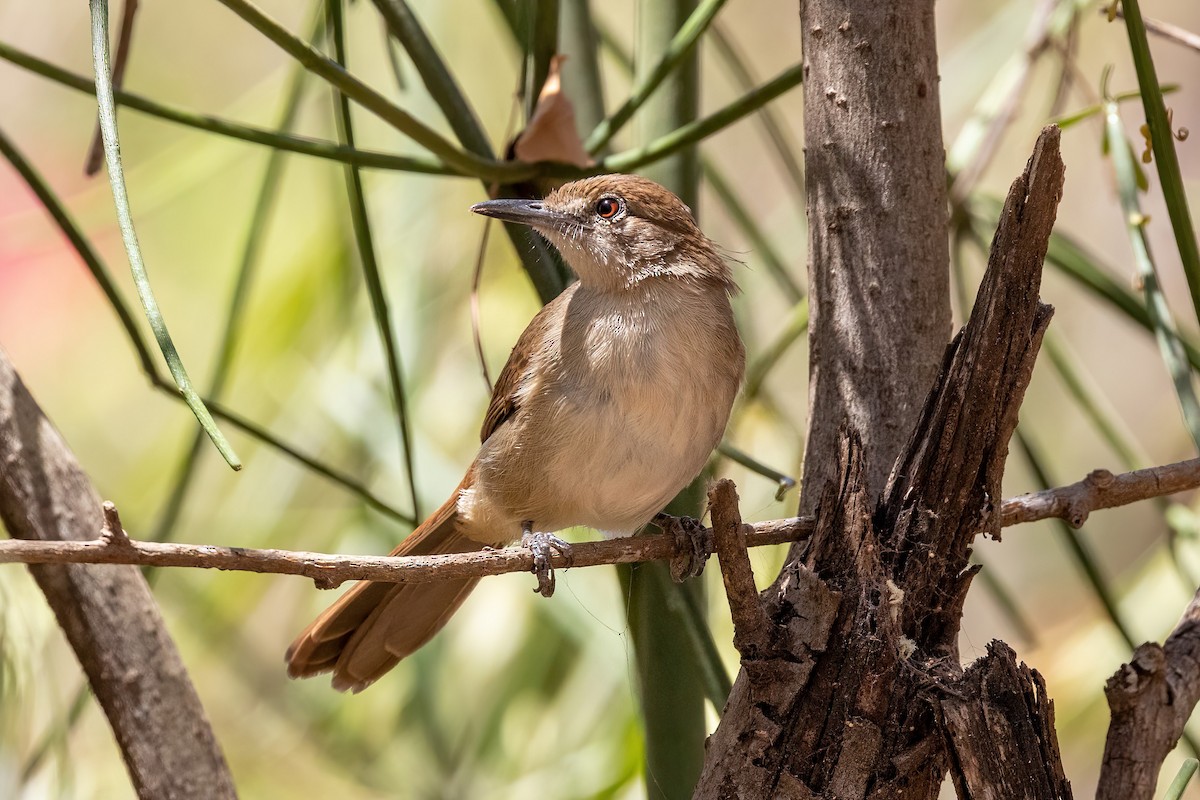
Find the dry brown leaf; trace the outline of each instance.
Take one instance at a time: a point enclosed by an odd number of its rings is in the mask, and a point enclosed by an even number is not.
[[[560,68],[565,56],[557,55],[552,58],[547,77],[528,125],[516,138],[513,149],[516,158],[526,162],[551,161],[567,163],[582,167],[590,166],[593,162],[589,157],[577,132],[573,105],[562,89]]]

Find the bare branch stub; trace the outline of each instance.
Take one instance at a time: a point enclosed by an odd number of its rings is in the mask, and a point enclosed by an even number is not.
[[[1159,773],[1166,756],[1182,736],[1186,722],[1200,699],[1200,594],[1199,590],[1186,609],[1181,619],[1164,644],[1146,643],[1137,649],[1129,663],[1123,665],[1108,681],[1105,692],[1111,711],[1111,721],[1105,748],[1096,800],[1147,800],[1154,797]]]
[[[1010,190],[975,307],[964,330],[952,341],[907,447],[897,460],[881,499],[872,495],[857,433],[844,428],[836,480],[822,494],[814,532],[766,597],[775,624],[827,631],[823,641],[793,642],[788,659],[800,667],[774,688],[770,701],[754,694],[751,670],[742,670],[709,748],[697,798],[808,796],[850,798],[882,797],[929,800],[936,797],[947,770],[962,771],[947,754],[942,705],[959,672],[957,640],[962,608],[974,572],[969,565],[970,546],[978,532],[1000,532],[1000,483],[1009,441],[1051,311],[1038,300],[1042,266],[1064,181],[1057,128],[1044,129],[1026,169]],[[1052,743],[1055,732],[1028,706],[1018,731]],[[838,601],[819,610],[796,602],[816,581]],[[1002,787],[1004,776],[983,771],[972,777],[975,785]],[[1064,780],[1053,797],[1070,797]],[[1006,662],[1000,671],[1020,669]]]
[[[707,492],[712,523],[713,537],[734,625],[734,645],[744,660],[754,660],[767,655],[772,645],[772,625],[760,601],[747,551],[745,535],[738,506],[738,496],[732,480],[724,479],[714,483]]]

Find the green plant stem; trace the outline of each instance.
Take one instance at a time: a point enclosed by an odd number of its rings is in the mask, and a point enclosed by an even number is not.
[[[124,90],[116,90],[113,95],[118,104],[149,115],[191,128],[274,148],[363,167],[462,177],[461,173],[436,160],[364,150],[351,150],[332,143],[236,123],[216,116],[200,114],[145,98]],[[95,95],[95,82],[0,42],[0,58],[61,85],[89,94]]]
[[[575,113],[576,125],[581,137],[585,131],[593,129],[604,117],[604,95],[602,74],[599,61],[599,37],[588,3],[569,0],[560,7],[560,49],[567,57],[562,67],[563,86],[567,96],[571,98]]]
[[[687,634],[686,607],[704,608],[702,581],[694,580],[678,585],[672,582],[665,564],[658,563],[620,572],[626,587],[627,615],[634,647],[646,749],[645,782],[649,800],[673,800],[691,797],[702,768],[705,735],[704,706],[706,695],[706,671],[725,669]],[[639,141],[654,141],[696,119],[699,104],[698,53],[693,50],[674,69],[638,115],[636,134]],[[638,5],[636,63],[650,70],[657,69],[681,25],[694,14],[696,0],[660,0]],[[700,170],[696,148],[690,147],[646,170],[646,176],[666,186],[697,212]],[[704,504],[703,476],[682,492],[668,507],[668,513],[698,517]],[[685,602],[675,596],[686,591],[696,596]],[[635,77],[635,83],[646,84],[646,74]]]
[[[526,120],[532,118],[539,97],[549,72],[551,60],[558,52],[559,0],[524,0],[530,16],[530,32],[528,53],[527,84],[524,88],[525,110]]]
[[[793,477],[785,474],[759,461],[731,444],[727,440],[723,440],[718,444],[717,452],[751,471],[773,481],[777,484],[776,501],[782,501],[785,494],[796,486],[797,480]]]
[[[1141,211],[1138,196],[1137,169],[1121,123],[1117,102],[1108,102],[1105,111],[1105,125],[1107,149],[1115,170],[1119,197],[1147,310],[1163,360],[1171,377],[1185,425],[1198,449],[1200,449],[1200,407],[1192,380],[1192,373],[1169,308],[1159,285],[1157,271],[1145,232],[1146,218]]]
[[[1185,789],[1200,766],[1200,762],[1193,758],[1187,758],[1183,763],[1163,797],[1163,800],[1180,800]]]
[[[489,180],[508,180],[529,170],[527,165],[484,158],[458,148],[432,129],[413,117],[301,39],[293,35],[248,0],[219,0],[227,7],[313,73],[366,109],[463,174]]]
[[[108,12],[106,0],[90,0],[92,23],[92,45],[100,126],[103,137],[106,164],[122,237],[139,297],[157,341],[176,385],[203,429],[231,468],[241,470],[241,461],[216,425],[205,405],[193,387],[165,323],[150,285],[135,231],[126,188],[120,154],[108,56]]]
[[[1155,163],[1180,257],[1189,288],[1194,310],[1200,320],[1200,252],[1190,214],[1167,111],[1149,46],[1145,25],[1141,15],[1139,0],[1123,0],[1121,5],[1150,135]]]
[[[722,714],[732,688],[732,680],[725,668],[701,603],[702,592],[676,591],[669,596],[669,602],[678,602],[685,631],[691,641],[692,649],[705,655],[698,660],[706,696],[719,717]]]
[[[455,135],[465,149],[477,155],[491,159],[493,155],[490,144],[473,110],[467,102],[456,80],[405,0],[372,0],[382,16],[390,34],[403,46],[430,95],[438,105]]]
[[[701,163],[704,176],[735,224],[746,238],[754,251],[762,260],[783,294],[793,306],[805,298],[805,294],[793,277],[784,261],[724,174],[710,159],[702,158]]]
[[[612,172],[628,172],[657,162],[705,139],[720,130],[740,120],[790,90],[801,84],[803,77],[803,64],[797,64],[770,81],[704,118],[678,127],[641,147],[635,147],[602,159],[599,163],[599,171]]]
[[[400,351],[395,337],[388,300],[377,258],[374,240],[360,170],[348,165],[345,169],[351,220],[369,299],[384,353],[389,384],[401,441],[401,459],[405,465],[414,517],[421,518],[415,472],[406,392],[404,386]],[[346,68],[346,49],[341,0],[329,0],[327,6],[330,13],[336,64]],[[346,94],[335,90],[339,136],[350,148],[356,145],[349,99]]]
[[[214,416],[229,423],[243,432],[291,458],[316,474],[345,489],[372,508],[404,525],[413,526],[418,522],[413,516],[392,506],[351,476],[305,453],[239,413],[211,399],[205,399]],[[154,376],[151,383],[158,389],[176,397],[170,384]]]
[[[134,350],[142,370],[152,387],[178,402],[185,402],[173,383],[159,374],[150,349],[137,326],[134,316],[120,295],[109,272],[88,240],[80,230],[58,198],[14,144],[0,130],[0,151],[28,184],[78,255],[105,295]],[[413,518],[390,505],[350,476],[304,453],[255,423],[210,398],[205,398],[205,403],[214,416],[229,423],[253,438],[282,453],[311,471],[348,491],[379,512],[405,525],[417,524]]]
[[[747,365],[743,396],[748,400],[757,398],[761,392],[763,384],[768,374],[792,345],[806,333],[809,323],[809,306],[806,298],[794,305],[784,321],[783,327],[775,339],[761,349],[757,356]]]
[[[784,172],[788,177],[793,197],[800,209],[806,208],[806,194],[804,173],[800,158],[796,154],[796,147],[785,132],[786,125],[781,114],[772,105],[765,105],[759,110],[758,119]],[[711,28],[711,39],[716,53],[722,60],[742,93],[749,93],[757,87],[758,81],[751,71],[748,62],[721,23],[716,21]]]
[[[428,92],[439,106],[459,141],[466,149],[480,157],[490,159],[494,157],[488,138],[460,87],[408,4],[403,0],[374,0],[391,33],[402,45],[412,60]],[[541,237],[527,226],[505,223],[504,229],[543,303],[548,302],[559,294],[570,282],[569,272],[556,254]],[[491,192],[494,188],[484,181],[485,189]],[[507,194],[507,186],[500,189]]]
[[[206,396],[218,401],[223,394],[232,365],[251,284],[254,279],[262,245],[283,173],[286,151],[273,148],[267,162],[251,216],[216,355],[212,378]],[[160,513],[151,538],[156,541],[169,541],[184,507],[202,451],[202,436],[198,431],[192,438],[175,474],[171,489]],[[288,132],[294,125],[303,92],[305,71],[297,67],[292,69],[278,126],[279,131]],[[322,14],[317,12],[310,38],[314,40],[320,37],[324,27]]]
[[[1115,309],[1150,333],[1155,333],[1155,326],[1143,301],[1130,290],[1111,276],[1111,271],[1100,267],[1096,258],[1070,237],[1055,231],[1050,238],[1046,261],[1063,274],[1081,284]],[[972,235],[986,252],[987,244],[996,228],[1000,206],[996,198],[975,196],[969,201]],[[1181,340],[1189,362],[1195,368],[1200,369],[1200,348],[1181,334]]]
[[[0,152],[25,181],[80,257],[117,315],[118,320],[133,348],[142,370],[147,376],[156,376],[157,368],[151,351],[143,339],[134,316],[121,297],[115,283],[96,253],[47,183],[6,134],[0,128]]]
[[[1053,522],[1077,565],[1083,572],[1087,583],[1103,608],[1107,616],[1131,652],[1138,646],[1133,635],[1120,615],[1118,602],[1090,551],[1077,530],[1072,528],[1059,518]],[[1019,427],[1013,438],[1025,458],[1035,478],[1035,484],[1040,491],[1054,487],[1046,468],[1044,461],[1024,432]]]
[[[646,102],[660,85],[693,54],[694,48],[700,37],[707,29],[726,0],[703,0],[690,14],[672,37],[653,66],[639,75],[625,103],[607,119],[601,122],[588,137],[584,146],[590,154],[596,155]]]
[[[1099,102],[1084,107],[1073,112],[1066,113],[1052,119],[1051,123],[1064,129],[1072,126],[1091,117],[1102,115],[1105,111],[1107,102]],[[1119,103],[1134,99],[1140,100],[1142,95],[1139,89],[1116,93],[1110,99]],[[1161,91],[1164,96],[1178,91],[1181,87],[1176,83],[1161,85]]]

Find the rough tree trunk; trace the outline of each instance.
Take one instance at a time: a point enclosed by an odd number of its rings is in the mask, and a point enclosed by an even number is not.
[[[965,673],[959,666],[957,639],[963,602],[975,571],[969,564],[970,546],[978,532],[999,535],[998,500],[1009,440],[1051,310],[1038,301],[1042,265],[1064,178],[1056,128],[1046,129],[1024,173],[1011,188],[971,320],[951,344],[912,433],[881,492],[872,485],[866,449],[851,421],[841,429],[836,478],[823,486],[815,532],[798,559],[790,560],[775,587],[765,592],[765,606],[773,626],[764,646],[742,651],[743,667],[719,727],[710,740],[698,798],[935,798],[948,770],[963,797],[1070,798],[1056,746],[1052,709],[1038,674],[1016,663],[1013,652],[999,643]]]

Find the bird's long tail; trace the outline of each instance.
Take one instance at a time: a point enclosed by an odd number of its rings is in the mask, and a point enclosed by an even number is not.
[[[363,581],[357,584],[308,626],[289,647],[286,655],[289,676],[296,679],[332,671],[332,685],[339,691],[361,691],[431,639],[447,622],[477,583],[478,578],[404,584]],[[393,551],[392,555],[425,555],[473,552],[483,549],[484,545],[464,535],[456,504],[458,491]]]

